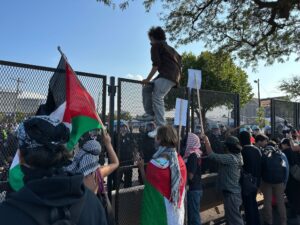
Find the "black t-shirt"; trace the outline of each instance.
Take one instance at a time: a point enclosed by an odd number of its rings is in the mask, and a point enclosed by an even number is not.
[[[300,185],[300,181],[298,181],[293,177],[291,173],[289,175],[288,183],[287,183],[285,192],[286,192],[289,202],[292,206],[292,207],[299,215],[300,211],[300,197],[299,193]],[[290,148],[283,150],[283,152],[286,156],[288,160],[290,168],[290,172],[291,170],[291,168],[295,165],[300,165],[299,158],[299,153],[295,152],[293,152],[291,148]]]
[[[251,174],[252,176],[256,177],[258,182],[257,184],[258,188],[260,186],[261,172],[262,163],[261,154],[260,150],[255,146],[251,145],[247,145],[243,147],[242,153],[244,165],[243,166],[244,171]]]
[[[139,152],[141,153],[145,163],[147,163],[151,160],[153,155],[156,151],[154,142],[155,142],[153,138],[148,137],[148,134],[142,134],[141,138],[139,142]]]
[[[196,154],[194,153],[189,156],[186,164],[187,172],[187,173],[191,173],[195,175],[194,176],[192,180],[190,180],[188,179],[189,190],[193,191],[194,190],[202,190],[201,177],[201,159],[198,159]]]

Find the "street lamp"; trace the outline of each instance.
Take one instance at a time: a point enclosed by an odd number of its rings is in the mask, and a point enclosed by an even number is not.
[[[258,99],[259,109],[261,106],[260,93],[260,80],[258,79],[253,81],[256,83],[257,83],[258,89]]]

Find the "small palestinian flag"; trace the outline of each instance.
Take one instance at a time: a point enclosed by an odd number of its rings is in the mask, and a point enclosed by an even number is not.
[[[47,99],[45,104],[40,106],[36,115],[48,115],[53,118],[58,119],[66,124],[70,129],[71,133],[69,142],[67,144],[67,148],[71,151],[77,143],[81,136],[85,133],[91,130],[103,128],[103,124],[96,111],[95,104],[93,99],[81,83],[71,67],[64,57],[61,57],[58,67],[56,71],[50,80]],[[16,191],[23,187],[23,175],[19,163],[19,156],[17,151],[17,153],[10,168],[9,177],[9,182],[12,188]]]
[[[156,159],[152,159],[147,166],[146,173],[146,180],[143,195],[141,218],[141,225],[184,225],[184,213],[185,215],[184,204],[185,189],[186,179],[186,168],[183,159],[179,156],[178,158],[181,175],[181,180],[179,190],[180,197],[179,199],[178,206],[176,206],[170,201],[171,189],[171,175],[169,165],[169,163],[164,162],[160,158]]]

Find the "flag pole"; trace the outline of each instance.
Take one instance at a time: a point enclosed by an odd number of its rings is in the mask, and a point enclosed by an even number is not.
[[[68,64],[70,63],[68,61],[66,56],[61,49],[61,48],[59,45],[57,48],[61,55]],[[98,120],[101,126],[104,133],[106,133],[106,130],[104,125],[102,121],[99,116],[98,114],[99,119],[100,120]],[[75,72],[70,65],[69,66],[70,68],[74,74],[76,74]],[[96,112],[95,112],[96,114],[98,113]]]
[[[197,97],[199,109],[200,118],[201,128],[201,132],[203,136],[204,134],[204,126],[202,116],[201,108],[200,93],[198,85],[198,79],[195,73],[194,74],[197,92]]]
[[[68,62],[67,58],[63,52],[62,51],[60,46],[57,47],[57,48],[61,55],[64,59],[64,60]]]

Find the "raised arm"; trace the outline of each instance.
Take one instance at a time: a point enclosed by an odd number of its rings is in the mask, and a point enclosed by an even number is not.
[[[292,138],[289,138],[290,142],[291,149],[296,152],[300,152],[300,146],[299,145],[295,145],[295,144]]]
[[[100,167],[100,172],[103,178],[109,175],[116,170],[119,166],[119,161],[117,156],[115,152],[111,143],[111,139],[108,133],[104,132],[103,135],[103,141],[105,146],[107,150],[109,161],[110,163],[107,165],[103,165],[105,166]]]
[[[220,154],[214,153],[211,147],[209,140],[207,136],[203,136],[202,138],[204,141],[208,157],[213,160],[218,162],[222,164],[232,164],[233,162],[233,157],[228,154]]]

